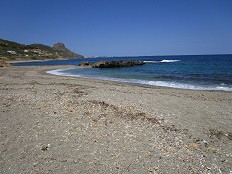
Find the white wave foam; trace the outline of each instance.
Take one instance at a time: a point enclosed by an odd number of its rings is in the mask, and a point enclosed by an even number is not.
[[[232,89],[231,87],[215,86],[201,86],[188,84],[184,84],[176,82],[158,81],[150,81],[144,80],[126,79],[113,78],[105,77],[100,77],[96,79],[106,80],[122,82],[127,83],[141,84],[146,85],[161,87],[177,88],[182,89],[199,90],[217,90],[228,91],[232,91]]]
[[[167,60],[165,59],[159,62],[164,63],[168,63],[181,61],[179,60]]]
[[[215,86],[201,86],[188,84],[184,84],[176,82],[158,81],[149,81],[145,80],[127,79],[114,78],[106,77],[95,77],[95,79],[105,80],[121,82],[125,83],[129,83],[138,84],[154,86],[161,87],[177,88],[182,89],[199,90],[217,90],[228,91],[232,91],[232,89],[231,87]],[[88,78],[93,78],[91,77],[85,77]]]
[[[61,71],[68,70],[66,69],[54,69],[56,70],[51,70],[47,71],[47,73],[55,75],[63,75],[65,74]]]
[[[169,60],[163,59],[165,60],[157,61],[142,61],[145,63],[168,63],[177,62],[181,60]]]
[[[232,91],[232,88],[228,87],[218,86],[204,86],[188,84],[184,84],[176,82],[172,82],[158,81],[148,81],[144,83],[150,85],[154,86],[158,86],[167,87],[183,89],[200,90],[217,90]]]
[[[74,75],[67,73],[63,72],[66,70],[74,69],[76,68],[69,68],[65,69],[60,69],[50,70],[46,72],[49,74],[63,76],[70,76],[77,77],[81,77],[81,75]]]

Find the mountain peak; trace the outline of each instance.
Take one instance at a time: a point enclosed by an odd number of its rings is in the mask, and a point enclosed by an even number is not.
[[[53,47],[55,49],[60,50],[66,48],[64,44],[62,42],[58,42],[54,44]]]

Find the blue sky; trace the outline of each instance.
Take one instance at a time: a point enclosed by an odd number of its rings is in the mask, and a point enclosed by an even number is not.
[[[232,54],[232,0],[64,0],[1,0],[0,15],[0,38],[22,43],[27,44],[40,43],[52,46],[56,42],[62,42],[71,50],[77,53],[88,56],[113,56],[136,55],[162,55],[203,54]]]

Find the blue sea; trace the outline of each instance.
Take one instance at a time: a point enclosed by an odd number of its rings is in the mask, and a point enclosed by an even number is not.
[[[48,73],[57,75],[89,78],[106,80],[146,85],[166,87],[199,90],[217,90],[232,91],[232,54],[228,55],[191,55],[169,56],[149,56],[127,57],[106,57],[90,58],[78,59],[56,60],[34,62],[14,63],[13,66],[24,66],[69,65],[77,65],[84,61],[88,61],[92,63],[100,61],[125,60],[135,60],[144,61],[145,65],[140,66],[117,68],[104,68],[100,69],[96,68],[80,68],[80,67],[68,69],[60,69],[48,71]]]

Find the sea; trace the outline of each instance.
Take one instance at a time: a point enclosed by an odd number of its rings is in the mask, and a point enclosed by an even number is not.
[[[32,62],[22,62],[14,63],[13,66],[37,66],[60,65],[77,65],[76,68],[60,69],[51,70],[46,73],[57,75],[88,78],[105,80],[145,85],[160,87],[165,87],[198,90],[215,90],[232,91],[232,54],[228,54],[226,55],[192,55],[158,56],[153,56],[107,57],[88,58],[78,59],[55,60]],[[87,68],[79,67],[78,65],[84,61],[87,61],[93,63],[100,61],[116,61],[118,60],[136,60],[145,62],[145,64],[140,66],[117,68]]]

